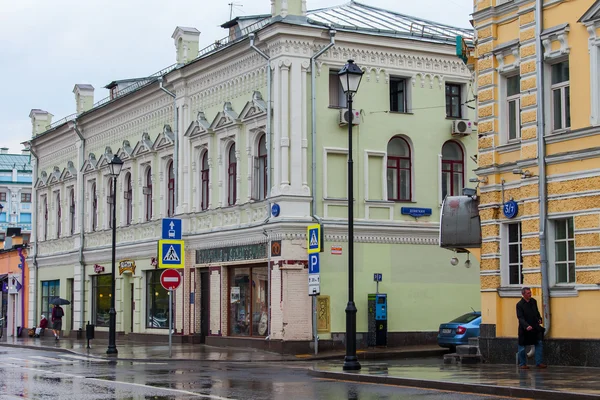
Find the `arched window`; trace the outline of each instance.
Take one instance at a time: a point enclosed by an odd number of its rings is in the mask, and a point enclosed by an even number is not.
[[[387,182],[388,200],[395,201],[411,201],[412,173],[411,166],[411,151],[410,146],[404,138],[398,137],[394,137],[389,142],[387,148]]]
[[[150,221],[152,218],[152,178],[151,169],[149,166],[146,171],[145,180],[145,185],[143,189],[143,193],[145,197],[145,221]]]
[[[92,185],[91,194],[92,195],[91,202],[91,215],[92,221],[91,231],[96,231],[97,227],[97,197],[96,188],[96,184],[95,181]]]
[[[175,178],[174,173],[173,162],[172,160],[168,162],[167,167],[168,184],[167,191],[168,191],[167,196],[167,202],[168,200],[167,209],[167,216],[170,217],[174,216],[175,212]]]
[[[262,135],[260,139],[259,139],[257,155],[254,166],[255,170],[255,176],[254,180],[255,184],[254,193],[255,193],[253,197],[258,200],[262,200],[266,199],[267,195],[268,188],[267,175],[267,158],[266,135]]]
[[[125,190],[124,195],[125,205],[125,209],[126,225],[130,225],[132,221],[132,190],[131,173],[128,172],[125,177]]]
[[[235,152],[235,143],[229,147],[228,164],[228,205],[234,205],[236,201],[236,176],[237,162]]]
[[[43,202],[44,212],[43,231],[44,236],[44,240],[47,240],[48,222],[48,203],[47,196],[44,196]]]
[[[441,168],[442,182],[442,198],[449,196],[456,196],[461,195],[464,184],[464,156],[463,151],[460,145],[453,141],[448,141],[443,145],[442,152],[442,164]]]
[[[111,176],[108,181],[108,188],[107,205],[108,213],[106,213],[108,216],[108,224],[109,228],[113,228],[113,217],[115,211],[116,213],[115,206],[116,208],[115,200],[115,196],[116,194],[113,189],[114,180]]]
[[[61,219],[61,204],[60,193],[59,191],[56,195],[56,221],[57,225],[56,229],[57,229],[56,233],[56,237],[59,238],[61,237],[62,220]]]
[[[69,207],[70,217],[70,233],[72,236],[75,232],[75,200],[74,189],[70,189],[70,203]]]
[[[201,209],[204,210],[208,209],[209,201],[209,174],[208,155],[208,151],[203,151],[201,158]]]

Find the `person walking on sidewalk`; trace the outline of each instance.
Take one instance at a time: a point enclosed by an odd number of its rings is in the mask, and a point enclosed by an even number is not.
[[[64,315],[64,311],[60,305],[55,304],[51,314],[52,324],[52,329],[56,340],[59,340],[60,331],[62,330],[62,318]]]
[[[543,345],[542,341],[545,328],[541,325],[543,321],[539,312],[536,300],[532,296],[530,287],[524,287],[521,292],[523,298],[516,304],[516,313],[519,325],[518,330],[518,356],[520,369],[528,369],[527,363],[526,346],[535,346],[535,360],[537,368],[547,368],[543,361]]]

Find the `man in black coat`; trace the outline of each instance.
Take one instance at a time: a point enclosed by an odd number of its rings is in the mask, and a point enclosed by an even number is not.
[[[547,368],[543,361],[543,347],[542,340],[545,329],[541,325],[543,321],[539,312],[536,300],[532,296],[530,287],[524,287],[521,292],[523,298],[516,304],[516,312],[519,324],[518,333],[518,348],[519,368],[524,369],[528,369],[527,363],[526,346],[535,346],[535,360],[537,368]]]

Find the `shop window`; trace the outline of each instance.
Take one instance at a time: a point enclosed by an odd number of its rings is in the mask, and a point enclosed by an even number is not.
[[[97,199],[96,183],[94,182],[92,183],[91,192],[91,230],[92,232],[96,231],[97,227],[98,208]]]
[[[93,289],[92,297],[93,301],[92,310],[93,314],[92,318],[95,322],[95,325],[101,327],[109,327],[109,314],[111,299],[111,274],[104,274],[102,275],[96,275],[92,277],[93,286],[92,291]]]
[[[576,279],[575,272],[575,246],[574,233],[573,218],[554,220],[554,254],[556,279],[556,283],[575,283]]]
[[[21,193],[21,202],[24,203],[31,203],[31,193]],[[7,201],[5,200],[0,200],[1,201]],[[6,197],[6,193],[4,193],[5,195]]]
[[[447,196],[457,196],[462,194],[462,190],[464,186],[464,156],[463,151],[460,145],[453,141],[448,141],[443,145],[442,152],[442,163],[441,167],[442,187],[442,200]]]
[[[236,203],[237,192],[236,188],[237,174],[237,163],[235,151],[235,144],[232,144],[229,149],[228,158],[228,205],[230,206]]]
[[[336,108],[347,108],[347,100],[346,95],[343,90],[338,73],[338,71],[330,71],[329,78],[329,106]]]
[[[70,233],[72,236],[75,232],[75,219],[76,221],[75,214],[75,208],[76,210],[75,202],[75,198],[74,189],[70,189],[70,205],[69,209],[70,219]]]
[[[507,111],[506,115],[507,121],[507,125],[508,141],[515,141],[519,139],[521,135],[520,122],[520,76],[516,75],[506,79],[506,103]]]
[[[410,146],[404,138],[399,137],[395,137],[390,140],[387,149],[387,180],[388,200],[393,201],[411,201],[411,153]]]
[[[209,203],[209,175],[210,171],[208,161],[208,151],[203,151],[201,158],[201,209],[204,210],[208,209]]]
[[[552,122],[553,131],[563,130],[571,127],[570,106],[569,63],[568,61],[564,61],[551,66],[551,94],[552,98],[551,102]]]
[[[244,268],[231,268],[229,276],[229,331],[231,336],[266,336],[268,333],[268,302],[267,298],[269,291],[267,271],[267,267],[248,267]]]
[[[268,185],[267,180],[267,158],[266,135],[262,135],[259,141],[257,155],[254,159],[254,185],[253,198],[257,200],[262,200],[266,199],[267,195],[267,189]]]
[[[521,222],[515,223],[507,224],[507,239],[508,261],[508,275],[509,285],[519,285],[523,284],[522,257],[522,241]]]
[[[60,193],[59,191],[56,195],[56,229],[57,229],[56,233],[56,237],[59,238],[61,237],[62,222],[61,215],[61,202]]]
[[[7,193],[5,192],[0,192],[0,201],[4,202],[8,201],[6,200],[7,198]]]
[[[145,221],[151,221],[152,217],[152,176],[151,169],[149,166],[146,171],[145,180],[145,185],[143,188],[143,193],[145,200]]]
[[[407,109],[407,79],[403,78],[390,78],[390,111],[404,113],[408,112]]]
[[[126,226],[131,225],[132,221],[132,204],[133,206],[132,197],[132,186],[131,173],[128,172],[125,177],[125,190],[124,194],[125,206],[125,210]]]
[[[50,300],[55,297],[60,297],[60,280],[53,280],[51,281],[42,281],[41,284],[42,289],[41,302],[41,314],[45,315],[49,322],[51,321],[51,311],[53,307],[50,303]]]
[[[167,198],[168,202],[167,207],[167,217],[171,217],[175,215],[175,179],[173,162],[172,160],[168,162],[167,167],[168,184],[167,189],[168,193],[167,194]]]
[[[446,116],[449,118],[462,118],[462,114],[461,85],[452,83],[446,83],[445,87],[446,105]]]
[[[160,277],[163,271],[160,270],[147,271],[146,304],[147,304],[146,317],[146,328],[168,329],[169,313],[169,298],[168,291],[163,288],[160,282]]]

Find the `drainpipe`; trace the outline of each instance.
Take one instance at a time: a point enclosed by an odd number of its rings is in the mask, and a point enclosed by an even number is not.
[[[85,190],[85,183],[82,176],[80,180],[79,194],[80,198],[79,205],[79,211],[80,217],[79,221],[80,229],[80,245],[79,252],[80,274],[80,328],[83,330],[85,321],[85,263],[84,258],[85,236],[84,228],[85,212],[84,202]],[[80,174],[82,174],[81,170],[85,159],[85,139],[77,126],[77,120],[74,120],[74,130],[81,141],[81,145],[79,151],[79,157],[81,164],[79,167]]]
[[[271,186],[271,99],[271,89],[272,73],[270,63],[270,57],[261,50],[255,45],[255,33],[249,33],[250,47],[254,50],[267,61],[267,109],[266,136],[267,160],[266,160],[268,197],[270,196]],[[270,339],[271,335],[271,300],[270,295],[267,296],[268,322],[268,331],[267,338]],[[271,288],[271,253],[269,245],[268,260],[268,269],[267,267],[269,285]],[[268,215],[263,223],[265,224],[271,219],[271,205],[270,200],[267,200],[268,210],[267,208]]]
[[[545,141],[544,136],[545,132],[544,121],[544,88],[543,81],[544,77],[543,70],[544,66],[543,61],[543,48],[541,36],[543,28],[543,0],[536,0],[535,30],[537,39],[536,42],[536,77],[538,89],[537,110],[538,166],[538,170],[539,182],[538,186],[539,194],[539,228],[540,252],[540,261],[542,285],[543,320],[545,328],[545,335],[549,334],[551,326],[549,284],[549,276],[546,241],[547,217],[547,200],[545,150]]]
[[[163,86],[163,78],[162,76],[158,78],[158,80],[161,90],[168,94],[169,96],[173,97],[173,101],[174,123],[172,129],[174,136],[173,168],[174,176],[174,215],[178,205],[178,169],[179,171],[178,162],[178,152],[179,148],[178,131],[178,110],[176,102],[176,94],[170,91]]]
[[[20,295],[21,299],[21,328],[23,329],[27,323],[25,319],[25,297],[24,295],[26,282],[25,281],[25,258],[23,254],[23,249],[18,247],[17,253],[18,251],[19,260],[21,264],[21,278],[22,286]]]
[[[33,219],[32,224],[32,233],[31,237],[33,238],[33,253],[32,257],[35,274],[35,288],[33,291],[34,295],[33,314],[33,322],[37,321],[38,315],[38,281],[39,283],[37,256],[38,251],[37,228],[37,191],[35,185],[38,175],[39,161],[39,157],[33,149],[33,144],[29,141],[25,142],[28,146],[30,153],[35,159],[35,168],[33,172],[32,197],[34,211],[32,214]]]

